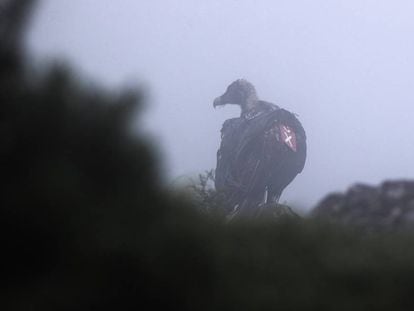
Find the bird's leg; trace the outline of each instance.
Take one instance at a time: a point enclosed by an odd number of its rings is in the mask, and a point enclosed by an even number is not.
[[[229,222],[234,218],[238,211],[239,205],[240,204],[236,204],[231,212],[226,216],[226,220]]]
[[[268,197],[268,189],[266,185],[265,190],[263,196],[263,198],[262,202],[258,204],[258,210],[257,215],[260,215],[262,213],[263,209],[265,209],[267,207]]]
[[[264,193],[263,202],[265,204],[267,204],[268,200],[268,189],[266,185]]]
[[[280,197],[280,194],[276,193],[278,194],[273,194],[271,197],[270,203],[277,205],[279,201]]]

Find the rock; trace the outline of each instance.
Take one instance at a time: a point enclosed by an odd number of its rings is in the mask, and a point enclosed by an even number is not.
[[[386,181],[377,187],[363,184],[357,184],[353,186],[345,193],[334,193],[329,195],[320,202],[311,212],[312,217],[318,218],[346,225],[356,226],[365,230],[370,231],[389,230],[393,231],[403,229],[414,229],[414,181],[402,180],[396,180],[394,181]]]

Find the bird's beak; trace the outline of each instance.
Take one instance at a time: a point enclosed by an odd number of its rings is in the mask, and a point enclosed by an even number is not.
[[[221,97],[222,96],[218,97],[214,100],[213,105],[214,108],[217,108],[215,107],[219,106],[223,105]]]

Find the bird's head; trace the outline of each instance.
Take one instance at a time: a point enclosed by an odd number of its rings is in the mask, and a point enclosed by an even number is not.
[[[222,106],[228,104],[235,104],[240,106],[243,111],[250,109],[257,101],[258,99],[256,91],[254,87],[251,83],[244,79],[238,79],[230,84],[227,88],[226,92],[222,95],[218,97],[214,100],[213,107]]]

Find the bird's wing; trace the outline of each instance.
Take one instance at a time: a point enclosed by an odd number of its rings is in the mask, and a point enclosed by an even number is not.
[[[306,155],[306,137],[302,126],[293,114],[281,108],[267,113],[263,113],[251,119],[238,118],[223,126],[222,141],[217,157],[216,180],[216,190],[225,189],[235,201],[240,202],[247,199],[254,205],[259,204],[267,188],[271,196],[278,197],[283,190],[304,167]]]
[[[283,190],[294,178],[303,169],[306,157],[306,137],[302,126],[295,116],[291,113],[283,109],[279,109],[248,121],[250,125],[244,133],[237,150],[233,169],[235,173],[247,192],[247,196],[254,198],[257,200],[262,199],[264,191],[269,190],[272,196],[279,195]]]

